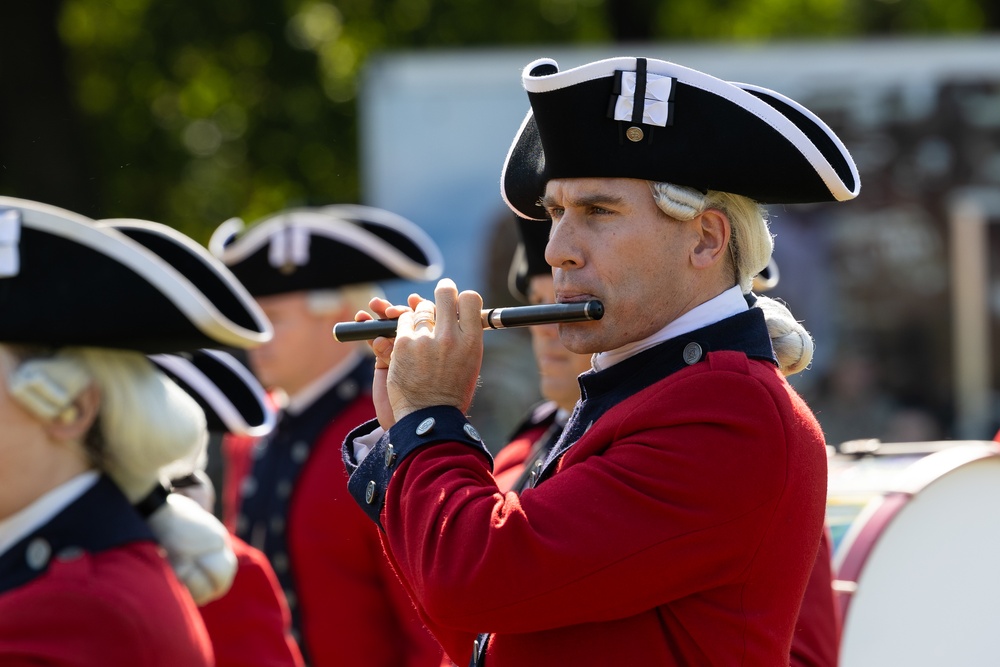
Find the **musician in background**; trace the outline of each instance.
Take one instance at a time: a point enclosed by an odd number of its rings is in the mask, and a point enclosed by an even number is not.
[[[269,562],[264,554],[231,534],[229,540],[237,561],[237,570],[230,589],[220,597],[198,607],[211,641],[216,667],[303,667],[301,652],[291,634],[291,619],[284,594]],[[262,386],[238,360],[228,353],[216,350],[198,350],[183,354],[160,354],[149,357],[154,364],[195,400],[205,413],[209,434],[228,434],[255,437],[268,434],[274,427],[275,413]],[[208,458],[203,458],[191,474],[172,480],[173,492],[195,500],[207,513],[215,507],[215,489],[204,469]]]
[[[350,318],[380,291],[375,282],[394,279],[429,280],[441,274],[441,253],[428,236],[413,223],[381,209],[359,206],[289,209],[274,214],[243,230],[241,224],[224,223],[214,235],[209,248],[227,265],[253,295],[275,327],[274,339],[249,354],[249,365],[263,385],[271,391],[280,409],[276,429],[264,439],[226,438],[223,443],[227,466],[226,515],[237,536],[266,554],[280,582],[291,611],[294,631],[306,662],[313,667],[421,667],[439,664],[443,652],[418,618],[412,602],[387,562],[377,531],[349,497],[340,446],[347,432],[358,422],[375,416],[370,392],[373,361],[364,343],[337,343],[332,336],[333,324]]]
[[[0,196],[0,232],[5,241],[0,258],[0,489],[0,663],[4,665],[203,666],[215,665],[210,642],[195,605],[223,594],[231,583],[236,564],[219,521],[188,499],[151,493],[171,474],[191,472],[207,439],[205,416],[197,404],[148,360],[144,353],[226,344],[248,348],[271,335],[266,319],[229,273],[212,267],[199,244],[172,231],[167,242],[191,275],[186,278],[127,237],[75,213],[34,202]],[[171,546],[188,543],[183,562],[174,562]],[[164,557],[161,544],[171,553],[171,564]]]

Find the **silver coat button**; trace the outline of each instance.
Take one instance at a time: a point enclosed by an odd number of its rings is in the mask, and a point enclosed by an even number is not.
[[[61,562],[70,562],[78,559],[86,553],[82,548],[76,546],[72,546],[64,549],[55,555],[55,559]]]
[[[394,447],[390,442],[387,447],[385,453],[384,461],[387,468],[392,466],[395,461],[397,457]]]
[[[258,485],[257,481],[254,477],[248,476],[241,482],[241,493],[243,497],[250,497],[254,495],[258,489]]]
[[[683,351],[683,360],[688,365],[692,365],[700,361],[703,355],[703,348],[696,342],[690,342],[685,347]]]
[[[471,425],[473,424],[466,423],[463,428],[464,432],[472,439],[478,442],[481,442],[481,437],[477,430]]]
[[[27,565],[33,570],[39,571],[46,567],[52,554],[52,550],[50,545],[44,538],[34,538],[27,546],[25,556]]]
[[[290,451],[290,455],[294,463],[303,464],[308,459],[310,452],[309,444],[303,441],[297,441],[292,447]]]
[[[366,503],[370,505],[374,503],[375,498],[375,494],[377,486],[375,481],[373,480],[368,483],[366,488],[365,499]]]
[[[415,429],[416,434],[421,436],[426,434],[431,431],[435,424],[436,423],[434,418],[429,417],[420,422],[420,423]]]

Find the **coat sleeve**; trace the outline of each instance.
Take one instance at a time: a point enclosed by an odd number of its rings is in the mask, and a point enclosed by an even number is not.
[[[385,555],[379,531],[348,494],[346,473],[340,453],[344,432],[359,415],[344,414],[338,419],[344,426],[333,425],[315,446],[308,467],[299,478],[289,519],[288,532],[294,574],[298,582],[297,591],[302,614],[304,649],[314,665],[428,667],[440,664],[442,650],[418,617],[417,611]],[[373,411],[370,402],[365,406],[364,416]]]

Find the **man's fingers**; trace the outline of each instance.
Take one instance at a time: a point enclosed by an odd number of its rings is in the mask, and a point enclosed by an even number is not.
[[[371,343],[371,347],[376,357],[375,369],[381,369],[388,368],[393,348],[393,340],[385,337],[378,337]]]
[[[458,295],[458,303],[459,323],[463,332],[482,332],[482,319],[481,312],[483,307],[483,303],[481,295],[474,291],[467,290]]]
[[[436,317],[437,323],[443,326],[450,326],[455,324],[458,316],[457,309],[457,287],[452,279],[444,278],[438,282],[434,292],[436,308]]]

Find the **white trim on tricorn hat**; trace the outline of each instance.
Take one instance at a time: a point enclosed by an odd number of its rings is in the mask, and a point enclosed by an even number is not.
[[[624,57],[599,61],[561,72],[553,59],[536,59],[526,67],[521,77],[531,105],[505,159],[500,188],[505,202],[522,218],[543,219],[537,203],[548,180],[559,178],[637,178],[742,195],[763,203],[796,203],[850,200],[861,191],[857,168],[842,142],[817,116],[789,98],[757,86],[729,83],[707,74],[664,60]]]
[[[164,224],[140,219],[119,218],[96,220],[96,226],[104,230],[110,229],[124,235],[156,256],[185,277],[195,287],[206,304],[211,316],[201,328],[219,343],[240,348],[254,347],[273,338],[273,328],[267,317],[253,298],[223,263],[216,258],[205,248],[180,232]]]
[[[155,364],[199,403],[205,412],[209,430],[215,432],[223,431],[239,435],[259,437],[268,434],[276,423],[276,410],[268,400],[264,389],[246,367],[230,354],[218,350],[204,349],[185,354],[168,354],[150,355],[150,360]]]
[[[233,272],[255,297],[305,290],[337,289],[349,285],[395,279],[421,281],[432,280],[442,275],[443,259],[439,248],[421,228],[403,217],[381,209],[358,205],[335,205],[316,208],[293,208],[271,215],[240,231],[233,220],[227,221],[216,230],[209,247]]]
[[[174,351],[222,344],[248,348],[268,340],[272,334],[269,323],[260,332],[237,325],[221,313],[203,290],[207,286],[195,284],[168,262],[116,230],[99,225],[87,217],[49,205],[16,198],[0,197],[0,205],[8,224],[18,226],[16,241],[8,244],[4,254],[16,256],[16,266],[8,262],[8,270],[0,280],[0,306],[7,314],[0,319],[0,341],[61,347],[71,345],[130,349],[145,352]],[[218,281],[235,283],[233,276],[219,274]],[[244,299],[248,308],[258,309],[251,299]]]

